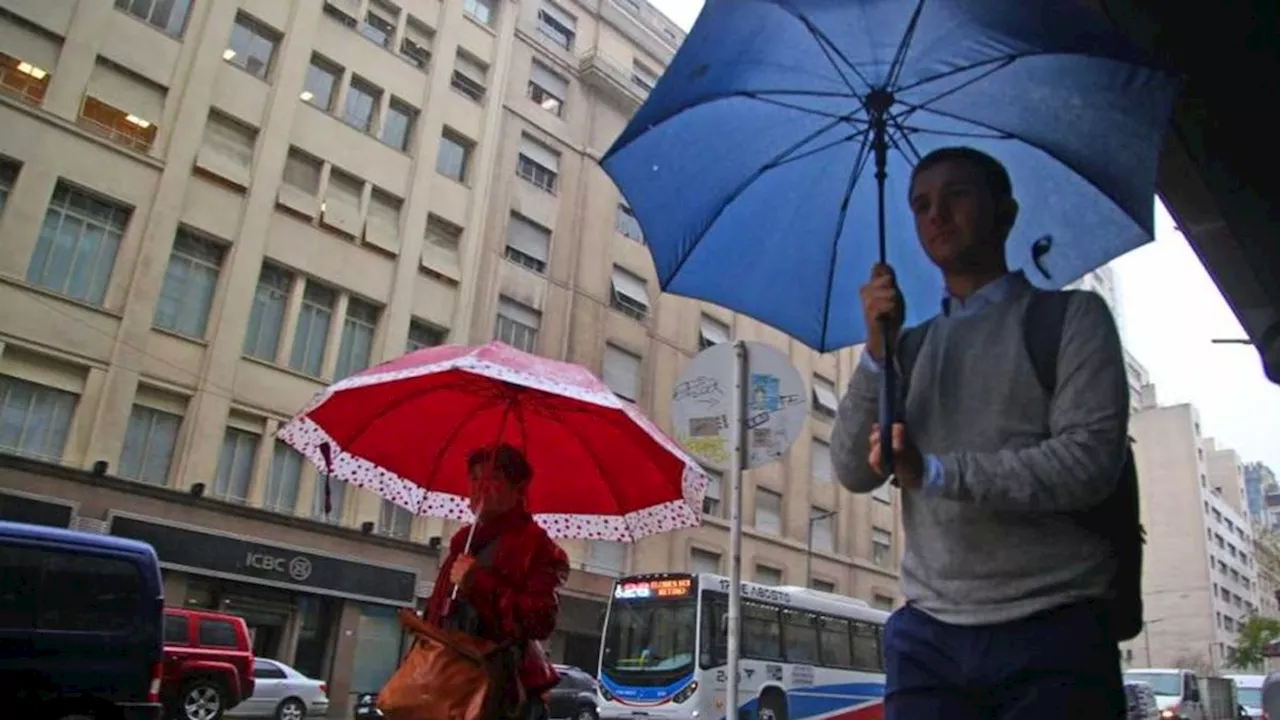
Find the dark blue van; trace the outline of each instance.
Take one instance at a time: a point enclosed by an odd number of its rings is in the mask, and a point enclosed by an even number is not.
[[[97,720],[159,720],[162,715],[160,688],[163,665],[163,587],[156,554],[150,545],[133,540],[32,525],[0,522],[0,707],[5,717],[57,720],[88,717]]]

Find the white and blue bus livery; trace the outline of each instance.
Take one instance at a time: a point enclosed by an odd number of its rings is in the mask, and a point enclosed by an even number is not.
[[[883,716],[884,679],[881,648],[882,627],[889,614],[871,608],[863,601],[807,588],[766,586],[743,582],[742,587],[742,628],[738,716],[762,720],[880,720]],[[727,618],[729,579],[718,575],[665,573],[627,577],[617,580],[606,618],[599,671],[602,720],[726,719]]]

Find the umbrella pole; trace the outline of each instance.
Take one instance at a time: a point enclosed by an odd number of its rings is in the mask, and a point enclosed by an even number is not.
[[[743,474],[748,454],[746,433],[749,387],[749,357],[746,342],[739,340],[734,343],[733,393],[733,414],[730,425],[730,444],[732,448],[730,463],[730,585],[728,597],[727,640],[727,667],[725,703],[727,720],[738,720],[741,605],[741,567]]]
[[[881,470],[884,477],[892,479],[894,466],[893,435],[892,429],[896,416],[897,382],[897,368],[895,360],[896,338],[892,337],[893,323],[890,317],[880,317],[879,321],[883,340],[882,383],[879,406]],[[884,90],[875,90],[867,96],[866,104],[869,111],[873,133],[872,145],[874,153],[878,208],[878,241],[879,263],[887,264],[887,242],[885,201],[888,145],[887,115],[895,100],[891,92]]]

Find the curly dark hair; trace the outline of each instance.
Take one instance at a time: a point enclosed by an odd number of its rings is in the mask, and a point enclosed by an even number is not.
[[[486,468],[493,467],[508,482],[517,487],[523,487],[532,479],[533,470],[522,451],[507,443],[502,443],[493,448],[489,447],[476,449],[468,455],[467,466],[469,473],[477,468]]]

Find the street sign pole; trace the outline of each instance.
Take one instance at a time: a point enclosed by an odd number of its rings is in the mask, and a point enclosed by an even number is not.
[[[728,604],[726,702],[726,720],[737,720],[740,653],[742,508],[743,484],[743,471],[747,463],[746,420],[749,357],[747,345],[740,339],[734,343],[733,396],[730,423],[730,551],[731,562]]]

